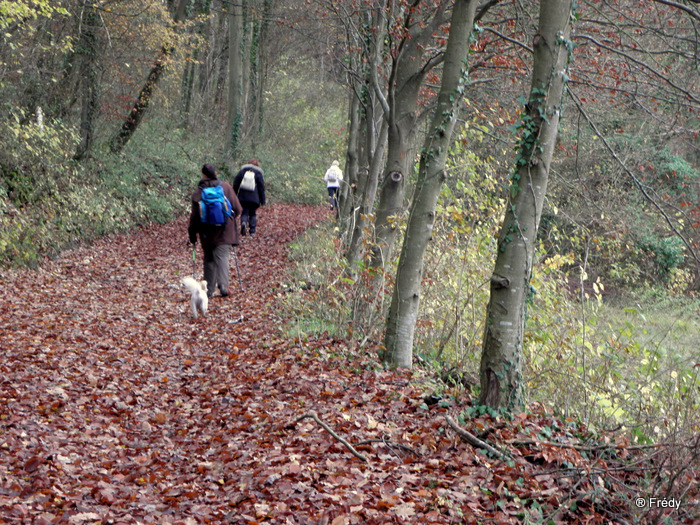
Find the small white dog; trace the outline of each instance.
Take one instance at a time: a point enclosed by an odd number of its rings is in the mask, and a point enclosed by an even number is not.
[[[182,281],[183,285],[191,295],[191,304],[192,314],[194,318],[198,318],[198,310],[204,316],[206,315],[208,307],[207,286],[207,280],[197,281],[191,277],[185,277]]]

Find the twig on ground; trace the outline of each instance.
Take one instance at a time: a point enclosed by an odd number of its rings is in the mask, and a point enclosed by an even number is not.
[[[407,451],[417,456],[422,456],[422,454],[405,445],[400,444],[386,439],[369,439],[360,442],[355,445],[358,446],[365,445],[373,443],[382,443],[391,449],[396,448]]]
[[[449,414],[445,419],[450,426],[461,438],[469,443],[473,446],[486,450],[494,456],[502,460],[506,460],[507,458],[506,454],[493,447],[493,446],[481,440],[469,432],[460,427]]]
[[[508,441],[507,444],[517,447],[535,445],[544,445],[559,448],[566,448],[586,452],[591,452],[615,449],[636,450],[657,449],[669,446],[668,444],[660,443],[661,444],[643,445],[629,446],[611,443],[595,446],[585,446],[572,444],[560,443],[548,441],[527,440],[521,441],[515,440],[513,441]]]
[[[298,417],[293,424],[295,424],[306,418],[310,418],[312,419],[329,433],[337,440],[343,444],[354,456],[363,461],[367,463],[367,458],[361,454],[357,452],[355,448],[348,442],[337,434],[326,424],[320,420],[316,414],[312,412],[313,413],[308,413]]]

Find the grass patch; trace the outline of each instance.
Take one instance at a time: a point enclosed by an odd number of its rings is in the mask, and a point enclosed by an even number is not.
[[[284,315],[290,320],[285,329],[286,336],[303,338],[303,337],[325,333],[336,336],[341,336],[346,332],[349,309],[347,301],[348,279],[344,277],[345,261],[340,255],[339,242],[335,233],[335,222],[328,221],[309,229],[292,243],[289,248],[289,257],[293,264],[289,282],[286,283],[285,294],[281,302]]]

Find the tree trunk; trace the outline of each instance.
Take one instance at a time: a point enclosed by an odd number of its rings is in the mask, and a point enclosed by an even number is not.
[[[195,89],[196,67],[199,57],[199,49],[194,49],[191,55],[188,59],[183,69],[183,75],[181,91],[182,95],[180,115],[180,127],[186,130],[189,128],[190,118]]]
[[[377,190],[379,174],[381,170],[387,137],[386,119],[377,94],[381,90],[378,79],[385,67],[383,55],[384,55],[386,32],[382,19],[383,14],[381,9],[375,8],[365,13],[365,22],[362,27],[357,44],[364,50],[355,68],[361,71],[362,81],[351,81],[353,87],[358,88],[359,92],[353,91],[353,104],[356,108],[355,118],[359,117],[356,112],[361,111],[359,127],[362,131],[357,138],[359,142],[360,134],[363,140],[362,144],[357,144],[356,164],[350,168],[353,169],[352,177],[345,186],[344,193],[352,197],[341,201],[343,205],[344,228],[345,236],[348,241],[345,255],[351,266],[355,265],[361,257],[361,242],[367,217],[372,212]]]
[[[384,268],[386,262],[391,260],[395,241],[399,230],[396,220],[404,210],[404,198],[406,177],[412,172],[414,163],[413,151],[419,112],[418,100],[420,88],[426,74],[440,61],[436,60],[424,63],[424,54],[435,32],[444,21],[444,12],[447,2],[442,1],[429,20],[420,24],[413,24],[410,13],[406,15],[405,26],[410,28],[398,50],[393,63],[389,83],[387,100],[383,102],[385,117],[388,121],[387,159],[382,179],[381,191],[376,213],[374,239],[370,264],[372,268]]]
[[[247,75],[249,88],[247,107],[247,117],[248,123],[247,128],[251,134],[251,140],[253,151],[258,143],[263,131],[264,103],[265,99],[266,57],[266,41],[269,35],[269,21],[272,15],[272,0],[262,0],[262,12],[260,16],[255,17],[251,24],[251,37],[249,49],[249,71]]]
[[[173,50],[170,48],[163,47],[160,55],[149,73],[146,82],[142,88],[137,99],[128,116],[124,122],[119,132],[112,140],[110,147],[112,152],[116,153],[121,151],[126,145],[140,124],[150,104],[154,92],[165,69],[166,64]]]
[[[376,211],[374,239],[370,263],[370,267],[384,269],[386,263],[392,259],[394,245],[399,229],[398,221],[404,209],[405,183],[406,177],[413,168],[413,160],[411,152],[415,138],[417,120],[417,106],[414,111],[410,111],[403,116],[400,124],[390,124],[388,129],[387,162],[382,178],[381,191]],[[410,97],[402,106],[406,109],[411,102]],[[418,88],[415,92],[417,101]]]
[[[412,368],[414,331],[419,309],[424,254],[431,239],[437,202],[445,175],[445,163],[461,101],[464,93],[466,76],[466,63],[477,0],[455,0],[452,14],[438,103],[426,138],[421,157],[416,191],[411,208],[397,273],[385,337],[384,361],[393,366]]]
[[[534,40],[533,74],[529,101],[520,123],[521,134],[515,171],[511,178],[509,201],[498,241],[498,252],[490,287],[490,299],[487,309],[480,370],[481,386],[480,403],[492,407],[516,408],[523,403],[522,361],[527,301],[530,296],[530,283],[536,239],[547,187],[550,163],[556,139],[564,88],[569,50],[570,17],[572,0],[542,0],[540,6],[539,31]]]
[[[230,10],[229,25],[229,91],[227,127],[228,133],[228,147],[227,151],[229,159],[233,160],[237,157],[241,141],[241,133],[243,118],[243,67],[242,42],[243,20],[242,6],[238,3],[233,3],[228,5]]]
[[[224,100],[226,81],[230,56],[230,44],[228,40],[229,33],[228,26],[230,22],[228,15],[220,15],[218,17],[218,23],[214,33],[216,35],[221,35],[220,55],[218,59],[218,72],[215,83],[214,104],[210,109],[210,117],[215,117],[219,112]]]
[[[352,228],[350,240],[346,254],[347,259],[352,267],[359,262],[361,251],[361,243],[368,218],[373,209],[378,187],[380,173],[387,141],[388,129],[388,124],[384,120],[381,125],[375,149],[373,153],[369,167],[366,173],[358,182],[357,193],[358,197],[354,211]]]
[[[339,215],[342,225],[343,223],[342,231],[347,233],[349,226],[349,222],[355,207],[354,201],[356,192],[356,187],[359,170],[358,169],[358,142],[360,134],[359,129],[360,115],[359,117],[360,104],[355,90],[351,88],[350,93],[348,120],[348,132],[344,180],[340,190],[340,196]],[[352,79],[350,84],[353,85]]]
[[[204,87],[208,82],[208,76],[210,65],[207,53],[200,59],[202,52],[202,47],[198,46],[188,52],[183,71],[180,108],[180,127],[186,130],[191,128],[192,115],[198,115],[197,99],[202,92]],[[215,42],[213,37],[212,24],[210,20],[204,21],[203,15],[210,15],[212,0],[198,0],[194,2],[192,14],[197,17],[197,21],[191,29],[191,34],[202,37],[207,29],[208,31],[207,39],[211,47]]]
[[[127,118],[124,122],[119,132],[112,140],[110,146],[111,151],[115,153],[120,152],[126,145],[137,129],[145,114],[150,104],[154,92],[164,72],[166,65],[175,49],[170,46],[163,46],[158,57],[155,62]],[[176,24],[183,20],[186,12],[185,8],[189,0],[179,0],[174,17],[174,21]]]
[[[98,34],[98,29],[101,23],[99,15],[91,2],[84,2],[81,19],[81,31],[76,54],[81,57],[80,74],[80,80],[82,91],[82,103],[80,129],[81,140],[74,155],[74,159],[79,161],[89,156],[92,147],[94,135],[94,128],[97,116],[99,103],[99,94],[98,69],[97,62],[99,53]]]

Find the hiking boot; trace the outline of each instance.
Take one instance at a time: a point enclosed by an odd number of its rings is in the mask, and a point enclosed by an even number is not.
[[[246,235],[246,227],[244,222],[241,226],[241,235],[244,236]]]

